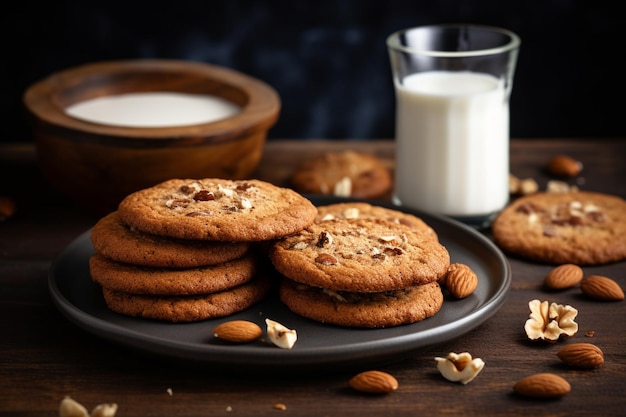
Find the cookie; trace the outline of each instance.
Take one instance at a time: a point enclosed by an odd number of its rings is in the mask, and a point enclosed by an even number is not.
[[[343,202],[322,206],[318,206],[318,214],[315,222],[319,222],[336,218],[371,218],[387,220],[395,223],[399,223],[417,230],[424,232],[429,235],[434,239],[438,239],[436,232],[420,218],[414,215],[382,206],[374,205],[364,202]]]
[[[291,183],[294,189],[302,193],[358,197],[359,198],[375,198],[383,196],[390,190],[392,183],[391,175],[389,171],[378,158],[372,155],[350,151],[342,152],[329,152],[302,163],[293,173],[291,177]]]
[[[196,268],[184,269],[172,269],[144,267],[114,262],[97,253],[90,257],[89,265],[92,280],[107,289],[137,294],[170,295],[184,295],[210,293],[225,290],[245,283],[251,280],[257,271],[256,260],[251,254],[238,259],[214,265]]]
[[[257,180],[191,179],[173,179],[131,194],[121,201],[118,208],[119,217],[123,223],[143,232],[156,235],[182,239],[209,240],[232,242],[248,242],[272,240],[297,232],[313,222],[318,210],[309,200],[292,190],[275,186],[269,183]]]
[[[141,232],[125,225],[120,220],[116,210],[102,218],[96,223],[91,232],[91,241],[95,251],[112,260],[119,262],[152,267],[175,268],[190,268],[211,265],[229,261],[241,257],[249,250],[250,244],[245,242],[220,242],[167,238]]]
[[[601,264],[623,260],[626,256],[626,202],[620,197],[599,193],[577,191],[565,193],[537,193],[517,199],[504,209],[493,222],[492,227],[493,237],[496,244],[506,252],[532,260],[555,264],[572,263],[580,265],[588,265]]]
[[[282,279],[279,290],[281,301],[292,311],[301,316],[320,322],[349,327],[376,328],[391,327],[418,322],[434,315],[441,309],[444,299],[440,286],[437,282],[386,292],[372,293],[336,292],[301,284],[289,279]]]
[[[312,225],[296,234],[277,241],[270,249],[269,256],[274,266],[281,274],[298,282],[337,291],[364,292],[382,292],[436,281],[444,275],[450,262],[449,254],[445,247],[426,234],[402,225],[379,219],[341,219],[337,218]]]
[[[138,295],[115,291],[103,288],[103,293],[106,304],[113,311],[124,315],[141,318],[172,322],[192,322],[227,316],[245,310],[263,299],[270,289],[270,280],[265,276],[261,275],[253,280],[243,285],[224,291],[208,294],[184,296],[162,296]]]

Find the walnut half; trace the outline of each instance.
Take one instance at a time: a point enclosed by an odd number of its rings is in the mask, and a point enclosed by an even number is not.
[[[568,305],[562,305],[552,302],[545,301],[541,302],[536,299],[529,302],[530,315],[524,326],[528,338],[532,340],[545,340],[551,342],[555,342],[559,339],[561,335],[572,336],[578,332],[578,325],[574,320],[578,314],[578,310]]]

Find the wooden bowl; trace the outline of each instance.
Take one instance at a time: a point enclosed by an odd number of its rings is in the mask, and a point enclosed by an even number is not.
[[[119,201],[132,192],[172,178],[211,178],[244,179],[252,175],[260,160],[269,128],[277,121],[280,109],[280,100],[275,90],[263,82],[233,70],[202,63],[170,60],[131,60],[95,63],[73,68],[53,74],[29,87],[24,95],[24,103],[32,119],[39,164],[44,176],[51,185],[91,211],[105,213],[116,209]],[[241,107],[240,112],[231,117],[208,123],[182,126],[150,127],[126,127],[93,123],[69,116],[65,111],[69,106],[92,98],[138,92],[169,92],[191,94],[206,94],[223,98]]]

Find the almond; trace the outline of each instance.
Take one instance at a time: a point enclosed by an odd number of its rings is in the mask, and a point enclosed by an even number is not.
[[[557,155],[552,158],[548,163],[547,167],[549,172],[554,175],[560,176],[573,177],[579,174],[582,170],[583,166],[581,162],[576,160],[573,158],[566,155]]]
[[[11,218],[15,214],[16,210],[16,204],[14,199],[10,197],[0,195],[0,221],[2,221]]]
[[[339,262],[338,261],[336,257],[330,254],[325,253],[321,253],[315,258],[315,262],[320,264],[330,266],[335,265]]]
[[[576,286],[583,279],[583,272],[582,268],[574,264],[563,264],[551,270],[545,278],[544,284],[547,288],[556,290],[570,288]]]
[[[368,393],[381,394],[390,393],[398,388],[398,383],[395,377],[387,373],[380,371],[373,370],[363,372],[356,375],[350,379],[349,384],[355,390]]]
[[[456,298],[464,298],[472,294],[478,285],[478,278],[472,269],[467,265],[459,263],[450,264],[444,283],[449,293]]]
[[[235,320],[231,321],[225,322],[214,328],[213,333],[214,336],[222,340],[235,343],[249,343],[254,341],[261,337],[262,333],[261,327],[255,323],[243,320]]]
[[[598,275],[592,275],[583,279],[581,283],[581,289],[584,294],[594,299],[606,301],[616,301],[623,300],[625,296],[623,291],[619,284],[610,278]]]
[[[571,388],[570,384],[560,376],[550,373],[540,373],[528,376],[520,380],[514,384],[513,389],[515,393],[528,397],[537,398],[554,398],[562,396],[570,392]]]
[[[602,350],[593,344],[589,343],[576,343],[563,347],[556,355],[565,363],[571,366],[581,368],[595,368],[601,366],[604,362],[604,358]]]

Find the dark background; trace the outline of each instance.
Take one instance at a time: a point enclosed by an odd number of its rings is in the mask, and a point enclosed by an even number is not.
[[[22,106],[22,94],[30,84],[56,71],[92,61],[137,58],[166,58],[195,60],[226,66],[259,78],[273,86],[282,98],[281,118],[270,132],[270,138],[303,138],[364,139],[393,137],[395,101],[385,41],[390,32],[422,24],[467,22],[505,27],[518,33],[522,40],[511,100],[511,136],[516,137],[607,137],[626,136],[624,117],[626,36],[623,31],[624,19],[619,2],[550,0],[538,1],[510,0],[387,0],[290,0],[268,1],[238,0],[199,1],[74,0],[41,2],[25,1],[15,3],[1,14],[0,35],[3,43],[1,108],[4,130],[0,141],[32,141]]]

